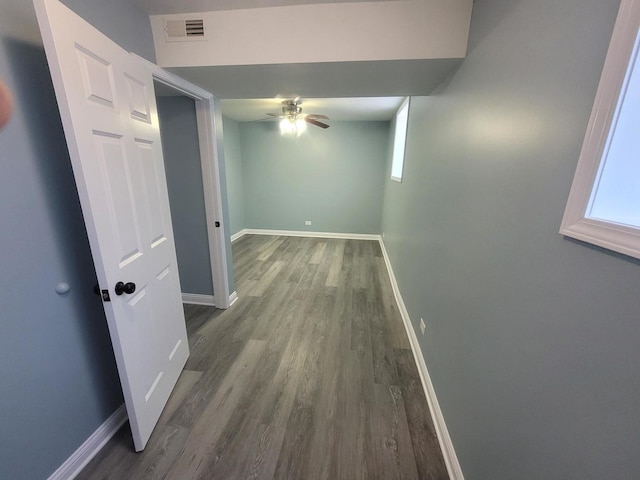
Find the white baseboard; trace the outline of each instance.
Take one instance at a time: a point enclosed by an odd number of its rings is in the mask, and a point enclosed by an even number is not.
[[[429,408],[448,472],[451,480],[465,480],[447,428],[443,415],[438,402],[416,334],[398,286],[383,240],[380,237],[380,244],[392,286],[395,298],[397,303],[406,329],[425,393],[428,402]]]
[[[229,307],[230,307],[237,301],[239,297],[238,296],[237,291],[235,291],[231,293],[229,297]]]
[[[191,294],[187,293],[182,293],[182,301],[183,303],[199,305],[216,306],[214,300],[214,295]]]
[[[237,232],[230,237],[231,242],[233,242],[237,240],[248,233],[247,232],[246,228]]]
[[[73,480],[89,462],[115,434],[125,422],[128,419],[125,406],[124,403],[62,464],[47,480]]]
[[[256,229],[245,229],[243,235],[248,234],[263,235],[286,236],[302,237],[325,238],[345,239],[364,240],[373,240],[378,241],[382,238],[377,234],[365,234],[345,233],[323,232],[301,231],[278,230]]]

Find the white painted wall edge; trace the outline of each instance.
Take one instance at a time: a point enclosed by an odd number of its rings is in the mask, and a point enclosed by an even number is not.
[[[186,293],[182,293],[182,302],[188,304],[215,306],[214,297],[213,295],[193,294]]]
[[[125,405],[123,403],[72,455],[47,479],[49,480],[73,480],[81,471],[116,433],[128,418]]]
[[[253,229],[244,229],[241,236],[247,234],[263,235],[286,236],[302,237],[325,238],[345,239],[366,240],[373,240],[378,241],[382,238],[377,234],[361,234],[349,233],[327,232],[298,231],[280,230]]]
[[[406,0],[400,1],[323,3],[319,4],[281,6],[277,8],[261,8],[226,10],[181,14],[151,15],[150,20],[158,65],[174,67],[315,63],[447,58],[463,58],[466,54],[470,21],[473,4],[472,0]],[[168,39],[165,24],[167,20],[181,21],[198,18],[204,23],[204,36],[195,41],[185,36]],[[307,38],[305,42],[292,42],[291,38],[303,37],[307,33],[310,19],[331,34],[321,38]],[[286,25],[286,29],[274,29],[265,36],[255,25]],[[233,43],[232,38],[243,39]]]
[[[448,472],[451,480],[465,480],[456,454],[441,410],[427,368],[418,340],[406,307],[401,294],[382,238],[379,239],[380,244],[396,301],[398,305],[410,343],[428,403],[429,408]]]

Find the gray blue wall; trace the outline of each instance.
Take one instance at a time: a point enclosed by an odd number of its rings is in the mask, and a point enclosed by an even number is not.
[[[299,137],[279,134],[277,122],[244,123],[240,127],[242,150],[245,216],[247,228],[288,230],[300,230],[365,234],[376,234],[380,233],[383,190],[387,156],[387,147],[389,128],[389,122],[331,122],[331,128],[324,130],[311,126]],[[312,226],[305,226],[305,220],[312,220]]]
[[[640,262],[561,237],[558,232],[620,0],[486,0],[475,2],[469,53],[459,70],[430,98],[413,99],[403,184],[387,181],[383,225],[386,247],[415,328],[422,316],[428,326],[424,337],[417,333],[452,439],[467,480],[590,479],[637,479],[640,473],[640,369]]]
[[[242,155],[239,123],[227,117],[223,117],[224,129],[224,146],[229,214],[229,230],[232,235],[246,228],[245,218],[245,214]]]
[[[29,480],[46,478],[102,424],[123,401],[106,323],[100,299],[93,292],[96,278],[50,77],[31,2],[10,2],[0,4],[0,75],[13,91],[16,102],[15,114],[6,129],[0,132],[0,246],[0,304],[2,308],[0,327],[0,348],[4,359],[0,366],[0,425],[0,479]],[[153,59],[153,44],[147,18],[125,0],[106,2],[98,0],[66,0],[67,4],[80,9],[105,31],[111,31],[125,47]],[[65,296],[58,296],[54,290],[60,281],[68,281],[72,290]]]
[[[486,0],[475,3],[469,58],[433,98],[413,101],[404,183],[386,182],[383,228],[393,265],[414,323],[425,317],[428,333],[420,342],[467,479],[632,479],[640,469],[638,447],[640,388],[638,365],[639,262],[559,237],[557,232],[574,171],[619,0]],[[0,135],[0,219],[1,223],[0,346],[6,359],[0,368],[1,396],[0,478],[23,479],[46,478],[123,402],[101,304],[91,291],[96,281],[43,50],[34,33],[35,17],[27,1],[0,5],[0,74],[15,93],[17,104],[14,119]],[[65,1],[129,49],[151,58],[154,51],[144,15],[124,1],[69,0]],[[307,209],[280,226],[261,227],[302,229]],[[58,297],[53,288],[63,280],[72,284],[69,296]],[[320,149],[309,136],[301,140]],[[324,227],[314,218],[313,230]],[[326,229],[337,229],[328,219]],[[136,29],[122,28],[131,21]]]
[[[213,295],[213,287],[204,197],[195,105],[194,99],[182,96],[157,98],[158,111],[162,138],[164,159],[171,209],[171,213],[182,292],[190,294]]]
[[[148,16],[127,0],[111,0],[107,2],[96,0],[59,0],[66,5],[96,28],[113,40],[126,50],[137,54],[155,63],[155,50]]]

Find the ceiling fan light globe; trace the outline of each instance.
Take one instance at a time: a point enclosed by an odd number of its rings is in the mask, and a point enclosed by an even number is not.
[[[306,123],[304,119],[300,118],[299,118],[295,120],[295,128],[298,135],[302,134],[306,129]]]
[[[292,122],[289,118],[285,118],[280,121],[280,128],[281,134],[288,134],[292,133],[296,131],[296,126],[295,122]]]

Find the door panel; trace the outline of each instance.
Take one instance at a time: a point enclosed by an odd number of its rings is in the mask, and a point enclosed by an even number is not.
[[[34,0],[65,131],[100,288],[109,291],[110,299],[104,305],[136,450],[143,449],[189,355],[176,260],[152,75],[147,66],[98,31],[56,0]],[[118,295],[115,289],[117,282],[135,282],[135,291]]]

